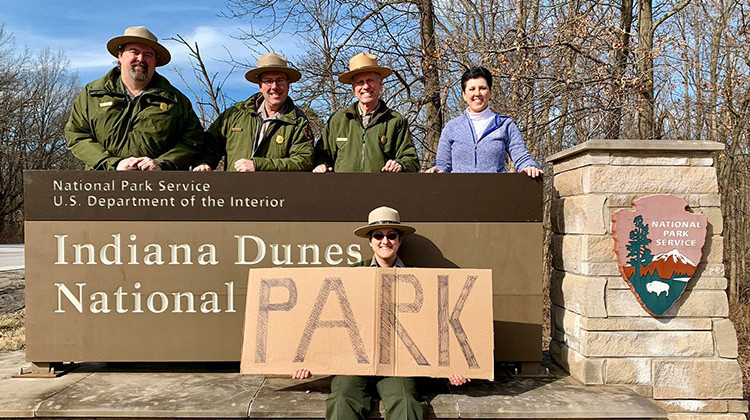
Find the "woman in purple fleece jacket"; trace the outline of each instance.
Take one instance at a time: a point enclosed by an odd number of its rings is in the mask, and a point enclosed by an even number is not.
[[[457,173],[505,173],[505,153],[509,154],[517,171],[522,172],[533,178],[538,177],[542,172],[528,151],[519,129],[509,117],[492,112],[489,107],[491,94],[492,74],[485,67],[473,67],[466,71],[461,77],[462,96],[468,107],[462,115],[448,122],[442,131],[434,167],[426,171],[432,173],[452,172]]]

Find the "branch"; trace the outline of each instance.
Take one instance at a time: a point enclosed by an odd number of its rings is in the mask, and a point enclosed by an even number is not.
[[[172,40],[180,43],[187,47],[190,53],[190,56],[196,60],[196,64],[194,65],[194,69],[197,74],[196,77],[199,83],[205,87],[205,92],[209,97],[211,106],[217,115],[221,113],[218,103],[218,92],[220,88],[214,88],[213,82],[213,78],[209,75],[200,53],[199,47],[196,41],[192,47],[181,35],[177,34],[176,37],[169,38]]]
[[[652,29],[654,33],[658,26],[659,26],[675,14],[679,12],[683,9],[690,4],[691,0],[683,0],[680,4],[663,16],[653,24]]]

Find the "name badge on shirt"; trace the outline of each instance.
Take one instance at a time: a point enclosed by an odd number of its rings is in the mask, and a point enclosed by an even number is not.
[[[108,107],[113,105],[113,103],[112,101],[108,101],[106,102],[102,102],[98,105],[103,108],[104,107]]]
[[[231,130],[231,132],[241,132],[243,131],[242,127],[232,127]]]
[[[348,140],[348,138],[338,138],[337,137],[336,142],[347,142]]]

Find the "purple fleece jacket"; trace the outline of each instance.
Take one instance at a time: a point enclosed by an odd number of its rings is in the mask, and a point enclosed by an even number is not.
[[[482,135],[478,139],[474,132],[472,123],[465,111],[462,115],[453,119],[447,123],[441,134],[436,157],[435,166],[444,172],[463,173],[505,173],[505,154],[509,153],[517,172],[529,166],[539,167],[527,150],[525,143],[519,130],[513,121],[507,116],[496,114],[493,120]]]

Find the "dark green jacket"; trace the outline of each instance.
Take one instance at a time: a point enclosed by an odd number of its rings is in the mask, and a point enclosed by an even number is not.
[[[226,156],[225,165],[227,171],[234,171],[234,163],[241,159],[252,159],[257,171],[311,171],[313,162],[313,137],[306,116],[295,106],[289,97],[285,104],[285,113],[277,119],[271,120],[260,144],[253,155],[253,145],[261,127],[262,120],[257,110],[258,102],[262,96],[259,92],[243,102],[238,102],[223,112],[209,128],[207,139],[209,152],[204,156],[199,157],[197,164],[206,163],[215,169],[223,156]]]
[[[188,98],[175,88],[161,75],[154,73],[152,80],[139,96],[131,100],[126,93],[120,78],[120,69],[114,68],[102,78],[88,84],[76,98],[65,132],[68,149],[86,165],[86,169],[114,170],[121,159],[128,157],[149,157],[155,159],[164,170],[188,169],[196,154],[203,146],[203,130]]]
[[[315,149],[315,166],[324,163],[336,172],[380,172],[386,161],[393,159],[402,165],[404,172],[416,172],[420,169],[416,150],[411,140],[407,121],[401,114],[388,108],[382,100],[367,129],[363,128],[357,107],[357,102],[348,107],[337,110],[330,118],[324,130],[323,136],[317,143]]]

